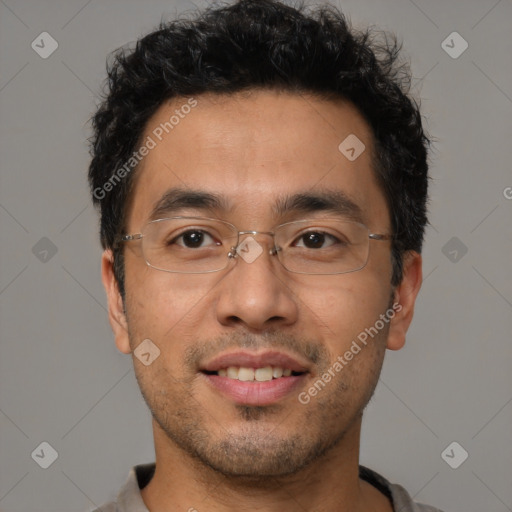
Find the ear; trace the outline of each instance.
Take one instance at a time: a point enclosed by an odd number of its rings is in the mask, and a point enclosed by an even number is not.
[[[127,322],[122,298],[119,289],[117,281],[114,274],[113,263],[113,254],[111,250],[104,250],[102,257],[102,280],[107,296],[109,320],[114,333],[116,346],[121,352],[127,354],[131,353],[129,341]]]
[[[422,258],[420,254],[414,251],[410,251],[404,254],[403,265],[403,277],[401,282],[396,288],[394,294],[394,304],[393,308],[395,315],[390,322],[390,326],[387,343],[387,348],[391,350],[399,350],[404,346],[406,339],[406,334],[413,317],[415,301],[421,287],[422,281]]]

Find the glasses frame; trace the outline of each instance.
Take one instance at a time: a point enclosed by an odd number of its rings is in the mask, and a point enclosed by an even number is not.
[[[237,258],[238,254],[237,250],[241,243],[240,238],[241,235],[267,235],[272,237],[274,245],[269,251],[269,255],[277,255],[281,248],[276,246],[275,241],[275,230],[287,225],[303,222],[307,222],[314,219],[302,219],[281,224],[274,227],[274,231],[257,231],[251,230],[239,231],[235,225],[221,219],[195,216],[175,216],[156,219],[147,222],[139,233],[120,235],[116,238],[115,245],[117,249],[121,243],[144,239],[144,232],[148,225],[164,221],[178,219],[203,220],[219,222],[227,225],[233,228],[233,233],[236,234],[236,245],[232,246],[230,250],[227,254],[226,265],[218,269],[206,271],[191,272],[167,270],[153,265],[149,262],[143,251],[143,256],[145,261],[148,266],[156,270],[169,273],[188,274],[204,274],[218,272],[224,270],[228,267],[230,260]],[[368,245],[368,255],[364,264],[359,268],[353,270],[338,272],[318,273],[300,272],[289,270],[278,257],[278,261],[285,270],[291,273],[307,275],[336,275],[355,272],[362,270],[366,266],[369,257],[370,245]],[[369,228],[364,223],[348,220],[344,222],[357,224],[365,228],[368,232],[368,240],[385,241],[395,239],[394,235],[378,233],[371,233]],[[338,219],[326,218],[317,220],[340,220]]]

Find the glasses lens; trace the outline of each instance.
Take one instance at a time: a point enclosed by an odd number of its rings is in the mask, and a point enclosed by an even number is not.
[[[177,217],[150,222],[143,231],[142,250],[147,263],[154,268],[170,272],[185,273],[202,273],[218,271],[226,267],[228,263],[228,254],[232,246],[236,246],[237,238],[237,230],[230,224],[219,220],[195,217]]]
[[[309,274],[337,274],[351,272],[362,269],[367,263],[369,248],[369,231],[367,227],[359,223],[332,219],[311,220],[292,222],[280,226],[276,232],[276,246],[280,248],[277,253],[282,265],[291,272]]]

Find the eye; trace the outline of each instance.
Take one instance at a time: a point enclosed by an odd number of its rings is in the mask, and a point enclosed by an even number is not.
[[[304,247],[310,249],[320,249],[328,247],[340,242],[340,240],[334,236],[324,232],[318,231],[310,231],[300,235],[296,240],[297,240],[293,245],[297,247]]]
[[[173,245],[173,244],[182,246],[186,248],[199,248],[212,245],[220,245],[220,242],[215,241],[211,235],[205,231],[198,229],[191,229],[184,232],[170,240],[166,245]]]

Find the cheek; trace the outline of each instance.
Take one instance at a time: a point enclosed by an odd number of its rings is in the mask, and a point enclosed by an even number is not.
[[[159,345],[165,343],[166,348],[170,346],[176,332],[182,333],[185,325],[190,330],[191,324],[197,322],[197,316],[203,301],[207,296],[213,285],[202,276],[176,274],[163,272],[151,268],[146,265],[134,265],[129,268],[127,264],[126,295],[126,303],[131,337],[135,338],[133,342],[138,343],[140,339],[150,338]]]
[[[339,354],[354,339],[367,328],[371,327],[388,308],[391,289],[390,284],[385,282],[378,273],[371,272],[359,273],[331,276],[324,286],[317,286],[315,290],[310,290],[304,300],[304,313],[307,314],[329,341],[330,348],[334,354]]]

